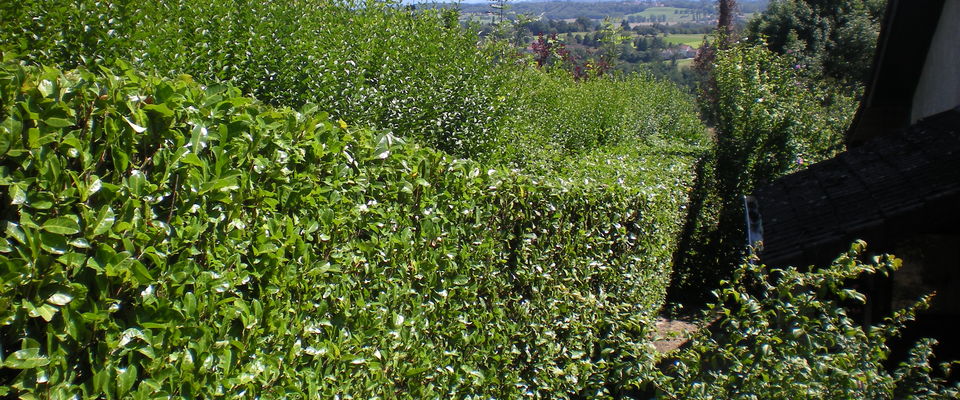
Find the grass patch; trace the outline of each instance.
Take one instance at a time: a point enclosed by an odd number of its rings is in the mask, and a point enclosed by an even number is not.
[[[700,34],[673,34],[673,35],[664,36],[663,40],[667,43],[674,44],[684,44],[689,45],[695,48],[699,48],[701,46],[706,35]]]
[[[641,16],[649,18],[654,17],[658,17],[665,14],[667,23],[693,22],[693,14],[685,14],[681,12],[689,9],[673,7],[651,7],[641,12],[627,15],[627,17],[632,16]]]

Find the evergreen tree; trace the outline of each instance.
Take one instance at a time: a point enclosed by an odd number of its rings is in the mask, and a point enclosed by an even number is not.
[[[862,84],[869,76],[885,2],[881,0],[773,0],[766,12],[748,23],[747,34],[753,39],[764,38],[769,49],[782,54],[792,53],[798,56],[803,68],[820,77],[834,80],[844,85]]]

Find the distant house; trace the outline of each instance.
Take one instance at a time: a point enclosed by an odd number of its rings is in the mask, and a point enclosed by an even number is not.
[[[872,79],[847,138],[848,150],[836,157],[775,181],[756,190],[747,200],[747,216],[751,239],[762,241],[761,260],[769,265],[824,265],[843,251],[853,240],[864,239],[873,253],[894,253],[905,260],[904,267],[890,279],[875,278],[863,283],[871,299],[862,317],[869,323],[925,293],[938,291],[931,309],[918,320],[917,334],[939,337],[942,343],[936,352],[954,357],[960,356],[960,341],[952,330],[952,322],[960,317],[960,44],[960,1],[889,1],[879,40]]]
[[[681,59],[692,58],[696,56],[697,50],[691,46],[684,44],[679,44],[681,45],[672,48],[664,49],[661,53],[661,57],[664,59]]]

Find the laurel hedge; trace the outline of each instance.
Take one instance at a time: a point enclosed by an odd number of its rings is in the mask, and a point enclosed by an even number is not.
[[[461,29],[455,11],[421,10],[381,0],[312,0],[278,1],[238,0],[221,2],[124,0],[107,2],[96,0],[25,0],[0,3],[0,47],[32,62],[69,68],[80,66],[110,65],[117,60],[131,63],[141,71],[171,77],[186,73],[203,83],[225,82],[268,104],[298,108],[308,103],[319,104],[336,119],[395,130],[430,146],[461,156],[470,156],[499,147],[498,133],[512,100],[504,85],[510,78],[506,68],[494,68],[494,55],[479,45],[477,33]]]
[[[387,131],[349,126],[308,104],[299,110],[269,107],[227,85],[200,86],[188,76],[167,80],[139,74],[133,68],[60,70],[8,60],[0,68],[0,327],[0,394],[29,398],[282,397],[342,398],[559,397],[601,395],[641,345],[648,321],[662,303],[696,149],[660,151],[652,145],[603,150],[619,154],[611,166],[609,154],[588,155],[565,172],[542,178],[485,166],[412,144]]]
[[[132,63],[138,70],[167,77],[188,74],[202,83],[225,82],[268,104],[298,108],[308,103],[320,104],[335,119],[401,132],[404,137],[457,156],[526,168],[531,164],[565,164],[567,158],[598,147],[621,144],[656,135],[706,143],[705,132],[691,97],[669,83],[636,76],[575,82],[568,72],[545,73],[537,68],[531,55],[505,44],[481,39],[475,30],[459,25],[457,11],[429,9],[378,0],[312,0],[278,1],[238,0],[223,2],[121,0],[109,2],[97,0],[27,0],[0,3],[0,48],[30,62],[64,68],[108,66],[118,60]]]

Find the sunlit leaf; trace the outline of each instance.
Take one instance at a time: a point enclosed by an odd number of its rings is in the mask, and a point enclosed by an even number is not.
[[[48,297],[47,302],[54,305],[61,306],[68,304],[69,302],[73,300],[73,297],[69,294],[61,292],[58,292]]]
[[[52,233],[67,235],[77,234],[80,230],[80,226],[77,221],[77,217],[58,217],[45,221],[41,228]]]
[[[49,365],[49,359],[44,356],[40,356],[40,348],[30,348],[16,351],[6,357],[3,364],[5,368],[22,369],[29,369]]]

